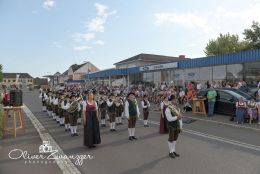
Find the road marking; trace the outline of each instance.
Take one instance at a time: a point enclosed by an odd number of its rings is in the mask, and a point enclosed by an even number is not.
[[[195,135],[206,138],[217,141],[223,142],[229,144],[230,144],[241,147],[248,149],[253,150],[260,152],[260,146],[258,146],[246,143],[239,141],[234,140],[225,138],[212,135],[203,133],[201,132],[196,131],[189,129],[184,129],[183,132],[190,134]],[[159,122],[148,120],[148,122],[152,124],[157,125],[159,126],[160,124]]]
[[[228,123],[217,121],[205,119],[198,118],[189,116],[183,116],[184,118],[188,118],[201,121],[213,123],[225,125],[234,127],[239,128],[249,129],[252,130],[256,131],[260,131],[260,129],[258,128],[256,128],[245,126],[240,125],[236,124]],[[152,111],[150,112],[157,113],[159,112]]]
[[[55,154],[59,156],[64,156],[66,155],[56,142],[49,133],[45,133],[44,131],[46,131],[42,124],[40,122],[36,117],[25,104],[23,108],[23,109],[28,118],[29,118],[39,134],[42,141],[49,141],[53,149],[58,150],[58,153]],[[81,173],[68,157],[68,159],[67,159],[55,159],[56,163],[61,170],[63,174],[81,174]]]

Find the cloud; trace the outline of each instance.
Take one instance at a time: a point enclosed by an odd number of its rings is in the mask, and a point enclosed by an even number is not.
[[[92,49],[92,47],[84,45],[80,45],[82,46],[75,46],[72,48],[76,51],[84,51],[90,49]]]
[[[101,40],[98,40],[94,42],[94,44],[99,45],[104,45],[105,43],[105,42]]]
[[[93,40],[97,37],[97,33],[103,33],[105,30],[105,24],[107,23],[108,17],[114,14],[116,14],[116,11],[109,11],[109,7],[105,5],[99,3],[95,3],[94,6],[96,8],[97,14],[85,24],[86,30],[84,33],[76,33],[72,36],[74,40],[74,42],[80,43],[82,46],[74,46],[73,50],[74,49],[76,51],[82,51],[87,49],[91,49],[93,47],[86,46],[84,45],[89,44],[88,42]],[[98,40],[97,41],[93,41],[92,44],[99,45],[104,45],[105,43],[104,41]]]
[[[88,31],[93,32],[104,32],[105,27],[104,26],[107,21],[107,18],[111,15],[116,14],[116,11],[114,11],[108,12],[108,8],[109,9],[107,6],[97,3],[95,4],[94,5],[97,11],[97,16],[90,20],[90,22],[87,22],[86,27]]]
[[[155,20],[155,24],[159,26],[164,25],[166,25],[177,24],[187,28],[192,29],[198,28],[203,30],[204,32],[208,33],[213,31],[213,27],[212,29],[208,24],[207,19],[204,18],[191,13],[184,13],[180,14],[174,13],[156,13],[155,15],[154,13]]]
[[[58,42],[54,41],[51,45],[51,47],[56,48],[62,48],[62,45]]]
[[[86,34],[79,33],[75,33],[73,36],[75,42],[92,41],[91,40],[95,39],[95,33],[84,33]]]
[[[56,3],[54,0],[45,0],[42,6],[43,8],[48,9],[52,8]]]

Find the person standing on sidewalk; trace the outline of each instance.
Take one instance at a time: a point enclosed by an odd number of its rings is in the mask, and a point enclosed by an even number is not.
[[[213,86],[211,86],[207,94],[208,104],[208,117],[212,117],[214,112],[215,103],[216,101],[217,93],[214,89]]]

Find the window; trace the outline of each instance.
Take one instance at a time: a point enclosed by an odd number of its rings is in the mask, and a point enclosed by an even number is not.
[[[227,65],[227,80],[233,82],[235,82],[243,79],[243,65],[241,64],[234,64],[230,65]]]
[[[213,80],[226,80],[226,65],[222,65],[220,66],[213,66]]]
[[[246,82],[251,85],[256,86],[257,84],[260,80],[260,62],[254,62],[250,63],[245,63],[244,66],[244,73],[245,77],[244,77]]]
[[[218,91],[218,96],[216,96],[220,99],[225,100],[229,100],[233,98],[230,94],[226,93],[227,92]]]

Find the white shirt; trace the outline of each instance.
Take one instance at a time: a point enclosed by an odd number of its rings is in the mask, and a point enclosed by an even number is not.
[[[110,107],[113,105],[113,101],[109,102],[111,101],[107,100],[107,106]]]
[[[61,104],[62,109],[66,110],[70,108],[70,103],[68,101],[66,105],[63,104],[65,104],[63,100],[63,102]]]
[[[200,83],[198,84],[197,85],[197,89],[200,90],[202,89],[202,84]]]
[[[166,117],[169,122],[172,122],[177,120],[177,116],[172,116],[171,112],[169,108],[167,108],[165,112]]]
[[[150,107],[150,104],[148,100],[147,101],[147,105],[145,107],[144,102],[143,100],[141,103],[143,109],[146,108]]]
[[[179,94],[180,97],[184,97],[185,95],[185,91],[181,91]]]
[[[125,111],[124,109],[125,117],[128,118],[129,118],[129,104],[128,100],[126,100],[125,105]],[[140,114],[138,104],[136,108],[137,110],[137,116],[139,119]]]
[[[58,105],[58,98],[54,99],[56,98],[53,99],[53,104],[56,105]]]

